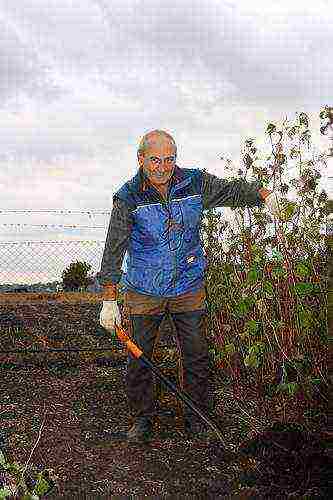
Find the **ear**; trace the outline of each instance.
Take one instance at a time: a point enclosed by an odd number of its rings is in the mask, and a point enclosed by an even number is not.
[[[137,154],[138,163],[139,163],[141,167],[144,163],[144,157],[143,153],[138,151]]]

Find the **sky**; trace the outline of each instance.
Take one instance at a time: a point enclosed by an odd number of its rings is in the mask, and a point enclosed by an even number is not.
[[[74,260],[90,258],[96,273],[102,257],[113,193],[137,172],[137,147],[143,135],[153,129],[164,129],[174,137],[178,148],[177,165],[186,168],[203,168],[220,178],[227,175],[221,155],[231,158],[235,165],[241,165],[241,150],[247,137],[255,137],[258,148],[270,154],[271,149],[265,130],[269,122],[282,123],[285,117],[295,121],[296,113],[305,112],[309,115],[313,143],[320,150],[327,149],[327,137],[320,135],[319,110],[326,105],[332,105],[333,60],[331,50],[333,43],[333,9],[328,0],[302,0],[270,2],[258,0],[198,1],[120,0],[0,0],[0,253],[0,282],[30,283],[58,279],[57,269]],[[90,218],[87,214],[17,213],[12,210],[48,210],[86,211],[90,209],[103,211]],[[5,224],[46,224],[95,226],[83,229],[56,227],[9,226]],[[322,172],[321,186],[332,196],[328,168]],[[24,241],[67,241],[67,245],[36,244],[29,247]],[[74,240],[97,240],[96,244],[85,249]],[[229,209],[221,209],[226,218],[232,217]]]

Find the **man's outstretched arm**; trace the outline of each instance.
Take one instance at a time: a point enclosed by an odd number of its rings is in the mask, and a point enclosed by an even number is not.
[[[203,171],[203,177],[202,192],[204,209],[207,209],[226,206],[231,207],[254,206],[262,206],[270,193],[272,192],[262,187],[261,181],[255,181],[249,182],[242,179],[229,180],[221,178]]]
[[[248,182],[243,179],[229,180],[223,179],[203,171],[202,184],[203,208],[207,209],[226,206],[233,207],[256,206],[259,207],[265,205],[268,209],[273,217],[283,221],[288,221],[294,214],[296,207],[296,203],[288,201],[282,198],[278,191],[271,191],[262,187],[261,181],[256,181]]]

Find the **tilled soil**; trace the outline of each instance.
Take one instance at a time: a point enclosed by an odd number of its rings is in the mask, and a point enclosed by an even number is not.
[[[159,417],[155,423],[155,436],[149,444],[141,445],[130,445],[125,441],[119,441],[108,438],[111,430],[125,431],[131,425],[121,383],[117,380],[117,390],[104,390],[97,386],[101,379],[96,376],[96,368],[92,365],[82,368],[78,376],[63,380],[57,380],[49,376],[42,370],[34,371],[33,380],[22,380],[22,375],[17,373],[12,376],[9,385],[10,399],[11,403],[5,406],[12,407],[12,417],[7,422],[11,435],[10,444],[18,461],[24,463],[37,435],[37,426],[46,410],[46,419],[40,442],[33,455],[33,463],[53,468],[59,478],[59,492],[50,498],[96,498],[97,494],[146,496],[161,495],[180,495],[200,492],[208,484],[213,484],[214,480],[223,480],[223,489],[227,494],[231,489],[237,468],[229,463],[222,468],[220,462],[213,461],[206,443],[187,441],[174,427],[177,419],[168,417]],[[162,437],[158,430],[159,425],[169,436]],[[23,396],[22,388],[30,397]],[[17,403],[24,398],[24,403]]]
[[[48,498],[84,499],[129,497],[138,498],[307,498],[326,498],[322,480],[305,482],[300,475],[297,485],[290,470],[291,481],[285,483],[283,492],[280,485],[267,480],[271,468],[282,466],[275,454],[275,464],[263,462],[264,457],[253,451],[253,440],[272,424],[272,412],[257,403],[254,392],[247,388],[234,388],[211,378],[211,394],[216,404],[213,420],[221,429],[226,447],[237,452],[240,445],[252,443],[252,456],[223,454],[222,443],[212,437],[208,440],[188,439],[183,431],[182,403],[165,388],[156,392],[156,413],[153,438],[148,444],[136,445],[127,443],[123,436],[131,424],[125,392],[126,350],[117,340],[112,343],[105,333],[98,325],[99,306],[95,304],[79,305],[40,304],[32,311],[27,303],[22,309],[12,306],[1,307],[2,318],[13,320],[22,321],[22,333],[1,333],[1,348],[6,349],[32,346],[45,347],[93,346],[97,347],[110,346],[110,350],[100,354],[89,355],[83,354],[67,355],[65,362],[60,362],[61,354],[37,355],[0,355],[0,424],[2,433],[6,437],[8,454],[20,463],[26,463],[32,449],[39,438],[29,462],[32,466],[31,472],[47,467],[53,469],[56,483]],[[166,352],[175,344],[167,327],[160,337],[160,345]],[[323,422],[317,421],[316,436],[323,435]],[[282,415],[276,414],[275,421],[279,421]],[[312,473],[307,469],[307,477]]]

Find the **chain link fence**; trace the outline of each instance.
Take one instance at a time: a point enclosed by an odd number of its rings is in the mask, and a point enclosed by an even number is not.
[[[32,292],[55,292],[62,291],[62,273],[73,263],[78,261],[86,263],[91,266],[87,275],[93,279],[85,290],[79,287],[78,291],[101,292],[101,287],[98,281],[98,275],[100,268],[105,244],[107,225],[85,224],[63,224],[63,217],[69,215],[82,216],[91,219],[99,215],[107,216],[107,223],[112,212],[108,210],[51,210],[47,209],[33,210],[0,210],[0,293],[12,291],[17,292],[23,291]],[[59,223],[40,223],[45,214],[59,215],[61,219]],[[75,230],[85,233],[96,230],[99,238],[93,239],[80,237],[74,234]],[[27,215],[39,214],[37,222],[28,224],[22,221],[22,216]],[[332,213],[327,220],[325,231],[327,237],[332,236]],[[14,217],[19,218],[19,222],[8,221],[8,217]],[[14,232],[14,237],[10,242],[5,236]],[[49,231],[50,239],[45,239],[45,231]],[[28,235],[36,238],[23,239],[23,235]],[[64,239],[65,233],[69,233],[69,239]],[[333,177],[329,177],[330,182]]]
[[[85,290],[98,293],[101,289],[98,279],[99,272],[105,244],[105,238],[107,226],[103,225],[67,224],[44,224],[8,223],[5,217],[23,213],[28,215],[36,214],[81,215],[86,215],[90,218],[94,215],[105,215],[110,216],[111,211],[85,210],[87,211],[63,210],[0,210],[0,293],[7,292],[57,292],[62,290],[62,273],[74,262],[84,262],[91,266],[87,275],[93,279]],[[78,230],[85,232],[98,229],[103,230],[104,240],[102,235],[97,239],[85,239],[73,234],[73,231]],[[23,239],[24,234],[36,235],[36,239]],[[4,236],[11,234],[14,229],[14,237],[11,241]],[[45,239],[45,231],[50,231],[51,239]],[[70,231],[70,238],[65,239],[63,233]],[[78,291],[84,291],[81,286]],[[57,235],[53,233],[58,230]]]

